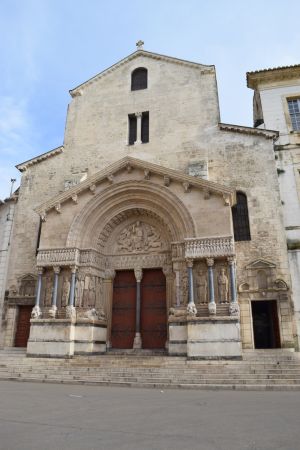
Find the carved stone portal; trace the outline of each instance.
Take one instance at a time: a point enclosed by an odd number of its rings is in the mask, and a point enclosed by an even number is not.
[[[160,234],[155,228],[150,225],[145,223],[138,220],[132,224],[126,227],[120,234],[119,238],[117,242],[117,250],[120,252],[137,253],[141,252],[158,251],[162,250],[162,239]]]

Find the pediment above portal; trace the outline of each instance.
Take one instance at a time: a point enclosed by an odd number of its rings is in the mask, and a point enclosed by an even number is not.
[[[109,187],[118,183],[123,183],[134,180],[138,182],[147,182],[157,184],[178,192],[178,185],[182,193],[187,194],[194,190],[201,191],[205,199],[209,199],[211,195],[222,197],[225,205],[232,206],[235,202],[235,192],[232,188],[213,182],[187,175],[177,170],[171,169],[145,161],[130,157],[125,157],[102,170],[94,174],[87,179],[67,191],[56,196],[40,205],[35,211],[45,220],[47,212],[54,209],[57,213],[61,213],[65,207],[79,202],[81,196],[87,193],[94,195]]]

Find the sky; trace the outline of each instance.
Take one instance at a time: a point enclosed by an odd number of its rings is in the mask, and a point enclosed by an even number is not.
[[[36,0],[0,0],[0,199],[7,197],[10,192],[11,178],[17,178],[16,187],[20,177],[15,165],[54,148],[62,144],[68,103],[72,100],[68,91],[135,51],[135,43],[141,38],[145,43],[145,50],[216,66],[222,122],[252,126],[252,91],[247,88],[245,76],[247,71],[300,63],[300,0],[252,0],[248,2],[241,0]]]

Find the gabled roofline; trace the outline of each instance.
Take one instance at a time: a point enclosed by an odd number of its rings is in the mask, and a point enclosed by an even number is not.
[[[246,74],[247,83],[247,87],[251,88],[255,90],[260,83],[277,81],[285,79],[300,78],[300,64],[295,64],[297,65],[284,66],[272,68],[264,69],[256,71],[248,72]]]
[[[209,73],[213,71],[215,72],[215,65],[206,65],[190,61],[172,57],[164,55],[143,50],[137,50],[126,57],[122,59],[108,68],[97,74],[91,78],[72,89],[69,92],[72,97],[81,96],[81,89],[93,83],[99,79],[115,70],[124,64],[134,59],[139,56],[144,56],[149,57],[154,59],[158,59],[174,63],[196,68],[204,71]]]
[[[275,140],[279,137],[279,132],[275,130],[270,130],[243,126],[230,124],[220,123],[218,124],[220,129],[220,130],[240,133],[252,135],[259,136],[263,137],[267,139],[271,139]]]
[[[187,175],[177,170],[166,168],[162,166],[142,160],[127,156],[92,175],[87,179],[64,192],[45,202],[35,209],[38,214],[43,215],[52,208],[60,209],[60,205],[75,196],[88,189],[95,188],[95,185],[110,177],[120,170],[128,167],[128,166],[145,170],[160,175],[169,177],[172,180],[179,181],[185,183],[185,182],[190,186],[201,188],[208,192],[214,193],[228,198],[232,205],[235,201],[235,189],[213,182]]]
[[[63,152],[64,150],[64,146],[61,146],[44,153],[37,156],[31,159],[21,163],[15,166],[20,172],[26,171],[29,166],[30,166],[41,162],[45,160]]]

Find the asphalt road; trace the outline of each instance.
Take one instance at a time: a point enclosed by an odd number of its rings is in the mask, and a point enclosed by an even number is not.
[[[252,392],[169,390],[140,389],[25,383],[0,381],[0,450],[138,450],[234,450],[300,450],[300,392]]]

